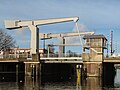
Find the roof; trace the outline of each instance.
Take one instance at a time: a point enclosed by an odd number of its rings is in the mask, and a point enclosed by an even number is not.
[[[82,38],[85,39],[89,39],[87,38],[91,39],[95,38],[98,39],[102,38],[107,40],[107,38],[102,34],[98,35],[86,35]]]

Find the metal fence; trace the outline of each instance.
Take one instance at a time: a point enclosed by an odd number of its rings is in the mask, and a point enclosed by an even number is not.
[[[61,54],[47,54],[39,55],[42,57],[81,57],[81,54],[77,53],[63,53]]]
[[[61,54],[60,55],[58,54],[40,54],[40,57],[81,57],[81,54],[77,53],[65,53]],[[0,59],[4,59],[7,58],[12,59],[25,58],[32,58],[32,55],[28,54],[27,55],[25,54],[8,54],[4,55],[0,55]]]
[[[7,58],[11,59],[22,58],[28,58],[29,56],[30,55],[20,54],[7,54],[5,55],[0,55],[0,59],[4,59]]]

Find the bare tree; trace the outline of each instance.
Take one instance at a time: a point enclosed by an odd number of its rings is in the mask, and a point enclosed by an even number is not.
[[[6,51],[8,49],[15,47],[15,42],[13,38],[4,31],[5,30],[0,29],[0,50]]]

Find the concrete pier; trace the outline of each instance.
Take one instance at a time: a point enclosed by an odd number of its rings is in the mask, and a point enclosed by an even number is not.
[[[40,64],[40,59],[39,61],[40,57],[38,54],[32,54],[32,59],[33,60],[24,62],[25,64],[25,75],[32,76],[38,76],[39,74],[39,70],[40,66],[39,68]]]
[[[90,62],[92,63],[84,63],[84,70],[87,75],[87,76],[94,77],[98,77],[102,76],[102,63],[94,63]]]
[[[30,76],[35,75],[33,76],[37,76],[39,73],[39,62],[24,62],[25,64],[25,75]]]
[[[107,40],[105,36],[103,35],[86,35],[88,36],[84,36],[83,40],[84,39],[86,43],[85,42],[85,47],[83,49],[82,60],[83,58],[84,69],[86,70],[87,76],[98,76],[98,77],[102,76],[103,59],[104,55],[104,49],[106,49],[106,42]]]

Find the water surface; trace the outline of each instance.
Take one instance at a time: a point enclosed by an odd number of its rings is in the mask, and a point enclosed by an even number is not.
[[[24,80],[23,77],[19,77],[19,79],[18,79],[15,77],[13,77],[8,80],[7,80],[4,78],[1,79],[0,84],[0,90],[120,90],[120,71],[119,69],[115,70],[117,71],[117,73],[114,80],[114,85],[113,85],[110,87],[103,87],[102,83],[102,79],[101,78],[93,77],[84,78],[83,80],[79,81],[76,80],[78,79],[71,80],[73,79],[66,80],[54,81],[56,80],[50,81],[46,81],[42,82],[39,80],[32,77],[27,77],[29,76],[24,77]],[[13,82],[12,80],[13,78]]]

